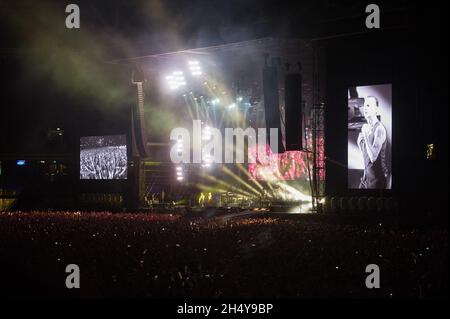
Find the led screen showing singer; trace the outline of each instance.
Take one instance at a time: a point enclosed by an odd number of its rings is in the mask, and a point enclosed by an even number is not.
[[[391,189],[392,182],[391,161],[392,129],[392,88],[391,84],[379,85],[351,87],[348,91],[348,186],[352,189]]]

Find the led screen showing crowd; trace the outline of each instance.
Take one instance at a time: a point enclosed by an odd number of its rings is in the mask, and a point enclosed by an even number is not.
[[[348,92],[348,187],[352,189],[391,189],[392,182],[391,161],[392,129],[392,84],[385,84],[383,85],[378,85],[351,87]]]
[[[125,179],[127,178],[127,152],[126,135],[111,135],[109,136],[94,136],[82,137],[80,140],[80,179],[89,180],[102,180]]]

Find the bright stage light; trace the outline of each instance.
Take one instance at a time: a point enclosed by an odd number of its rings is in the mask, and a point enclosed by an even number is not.
[[[218,105],[220,103],[220,99],[218,98],[216,98],[212,100],[211,103],[213,105]]]
[[[234,103],[231,104],[227,107],[230,109],[234,109],[236,106],[236,104]]]
[[[203,133],[202,136],[202,140],[210,140],[212,137],[211,127],[207,126],[205,126],[202,133]]]
[[[237,97],[237,99],[235,99],[239,102],[242,102],[243,101],[243,97]]]
[[[176,177],[177,181],[182,181],[184,180],[184,176],[182,166],[176,166]]]
[[[189,61],[188,63],[190,71],[193,76],[198,76],[202,75],[202,73],[200,65],[198,61]]]
[[[202,150],[202,163],[203,161],[202,167],[204,168],[210,168],[213,161],[212,155],[208,153],[205,153],[205,150]],[[207,125],[203,128],[202,133],[202,140],[205,141],[210,141],[212,138],[212,130],[210,126]]]
[[[182,153],[184,149],[183,145],[183,141],[180,139],[179,139],[176,144],[176,148],[178,153]]]
[[[166,80],[170,89],[173,90],[175,90],[181,87],[186,86],[186,82],[182,71],[173,71],[172,74],[165,77]]]

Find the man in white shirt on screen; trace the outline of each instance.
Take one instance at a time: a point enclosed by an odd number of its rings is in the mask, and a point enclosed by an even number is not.
[[[366,189],[387,189],[387,170],[385,162],[387,138],[387,133],[385,128],[378,117],[379,113],[379,104],[377,98],[368,95],[364,100],[364,104],[362,108],[362,112],[367,122],[367,123],[363,125],[357,141],[358,146],[363,156],[364,162],[364,173],[359,188]]]

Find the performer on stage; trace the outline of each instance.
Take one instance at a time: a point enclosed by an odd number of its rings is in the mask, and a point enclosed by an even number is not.
[[[359,148],[362,153],[364,161],[364,173],[359,188],[366,189],[383,189],[387,188],[387,170],[385,160],[387,137],[386,129],[385,128],[378,117],[378,110],[379,106],[377,98],[369,96],[364,99],[363,113],[367,123],[363,125],[358,137],[357,143]]]

